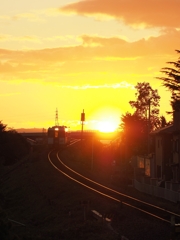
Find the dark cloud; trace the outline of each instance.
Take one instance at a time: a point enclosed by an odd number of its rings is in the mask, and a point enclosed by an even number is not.
[[[143,25],[147,27],[180,27],[179,15],[180,9],[180,0],[145,0],[147,1],[141,0],[85,0],[69,4],[61,8],[59,10],[68,13],[76,13],[82,15],[92,15],[101,14],[108,15],[117,19],[119,19],[129,25]]]

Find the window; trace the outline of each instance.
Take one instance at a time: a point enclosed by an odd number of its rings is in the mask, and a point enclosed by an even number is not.
[[[144,168],[144,158],[138,157],[137,162],[138,168]]]
[[[58,131],[54,131],[55,135],[55,138],[58,138],[58,134],[59,132]]]

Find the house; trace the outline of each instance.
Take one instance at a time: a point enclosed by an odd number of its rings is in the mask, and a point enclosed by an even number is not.
[[[155,131],[150,134],[151,138],[151,150],[153,153],[153,161],[151,161],[151,165],[154,165],[150,168],[154,170],[155,171],[150,171],[154,174],[151,174],[152,177],[167,181],[170,181],[172,177],[173,178],[171,169],[171,165],[173,161],[172,151],[173,147],[173,138],[174,126],[170,125]]]
[[[179,141],[180,137],[180,112],[174,112],[173,115],[173,124],[160,129],[155,131],[150,134],[152,139],[153,144],[151,148],[154,153],[154,164],[155,172],[154,177],[167,181],[178,182],[180,182],[180,169],[179,165],[180,161]]]
[[[150,133],[150,155],[142,157],[137,157],[137,164],[136,168],[142,168],[144,171],[144,175],[140,177],[141,181],[136,177],[134,178],[135,187],[141,191],[155,195],[175,202],[180,201],[180,144],[180,112],[173,112],[173,121],[172,125],[167,126]]]

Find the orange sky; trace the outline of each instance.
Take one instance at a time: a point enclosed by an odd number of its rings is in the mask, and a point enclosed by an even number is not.
[[[176,61],[179,57],[174,49],[179,49],[180,29],[179,13],[180,9],[180,0],[170,0],[93,0],[75,1],[63,0],[59,1],[55,0],[48,1],[2,0],[0,11],[0,96],[1,120],[11,128],[47,128],[54,125],[56,108],[58,108],[60,125],[68,125],[72,130],[81,128],[79,121],[81,112],[84,108],[86,115],[86,129],[100,128],[98,124],[110,121],[117,125],[120,121],[120,116],[128,111],[133,112],[128,101],[136,99],[134,86],[139,82],[149,82],[153,89],[158,89],[161,100],[161,114],[165,115],[166,111],[170,111],[170,94],[155,77],[162,76],[160,72],[161,68],[168,66],[166,62],[171,61]]]

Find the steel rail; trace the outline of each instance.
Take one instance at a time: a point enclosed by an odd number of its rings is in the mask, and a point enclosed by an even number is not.
[[[70,179],[93,191],[110,199],[125,205],[129,207],[133,208],[144,213],[156,218],[164,222],[170,223],[172,222],[152,213],[135,206],[126,202],[120,200],[111,196],[111,195],[106,194],[79,181],[73,177],[69,175],[56,166],[52,161],[50,157],[50,154],[55,150],[51,150],[48,154],[48,157],[49,161],[54,168]],[[151,207],[155,209],[157,209],[174,216],[180,217],[180,215],[157,206],[143,201],[130,196],[119,192],[106,186],[92,180],[75,171],[62,162],[59,156],[59,152],[57,150],[56,156],[61,165],[62,165],[69,170],[75,174],[86,180],[111,192],[127,198],[128,199],[130,199],[136,202],[138,202]]]
[[[170,211],[166,209],[159,207],[159,206],[148,203],[130,196],[117,191],[113,189],[101,184],[97,182],[92,180],[93,179],[88,178],[72,169],[69,167],[63,162],[62,161],[59,157],[59,153],[58,151],[56,155],[60,163],[68,169],[79,176],[95,184],[104,188],[121,196],[128,198],[132,200],[146,205],[154,208],[165,212],[169,214],[173,215],[180,218],[180,215],[176,213]]]

